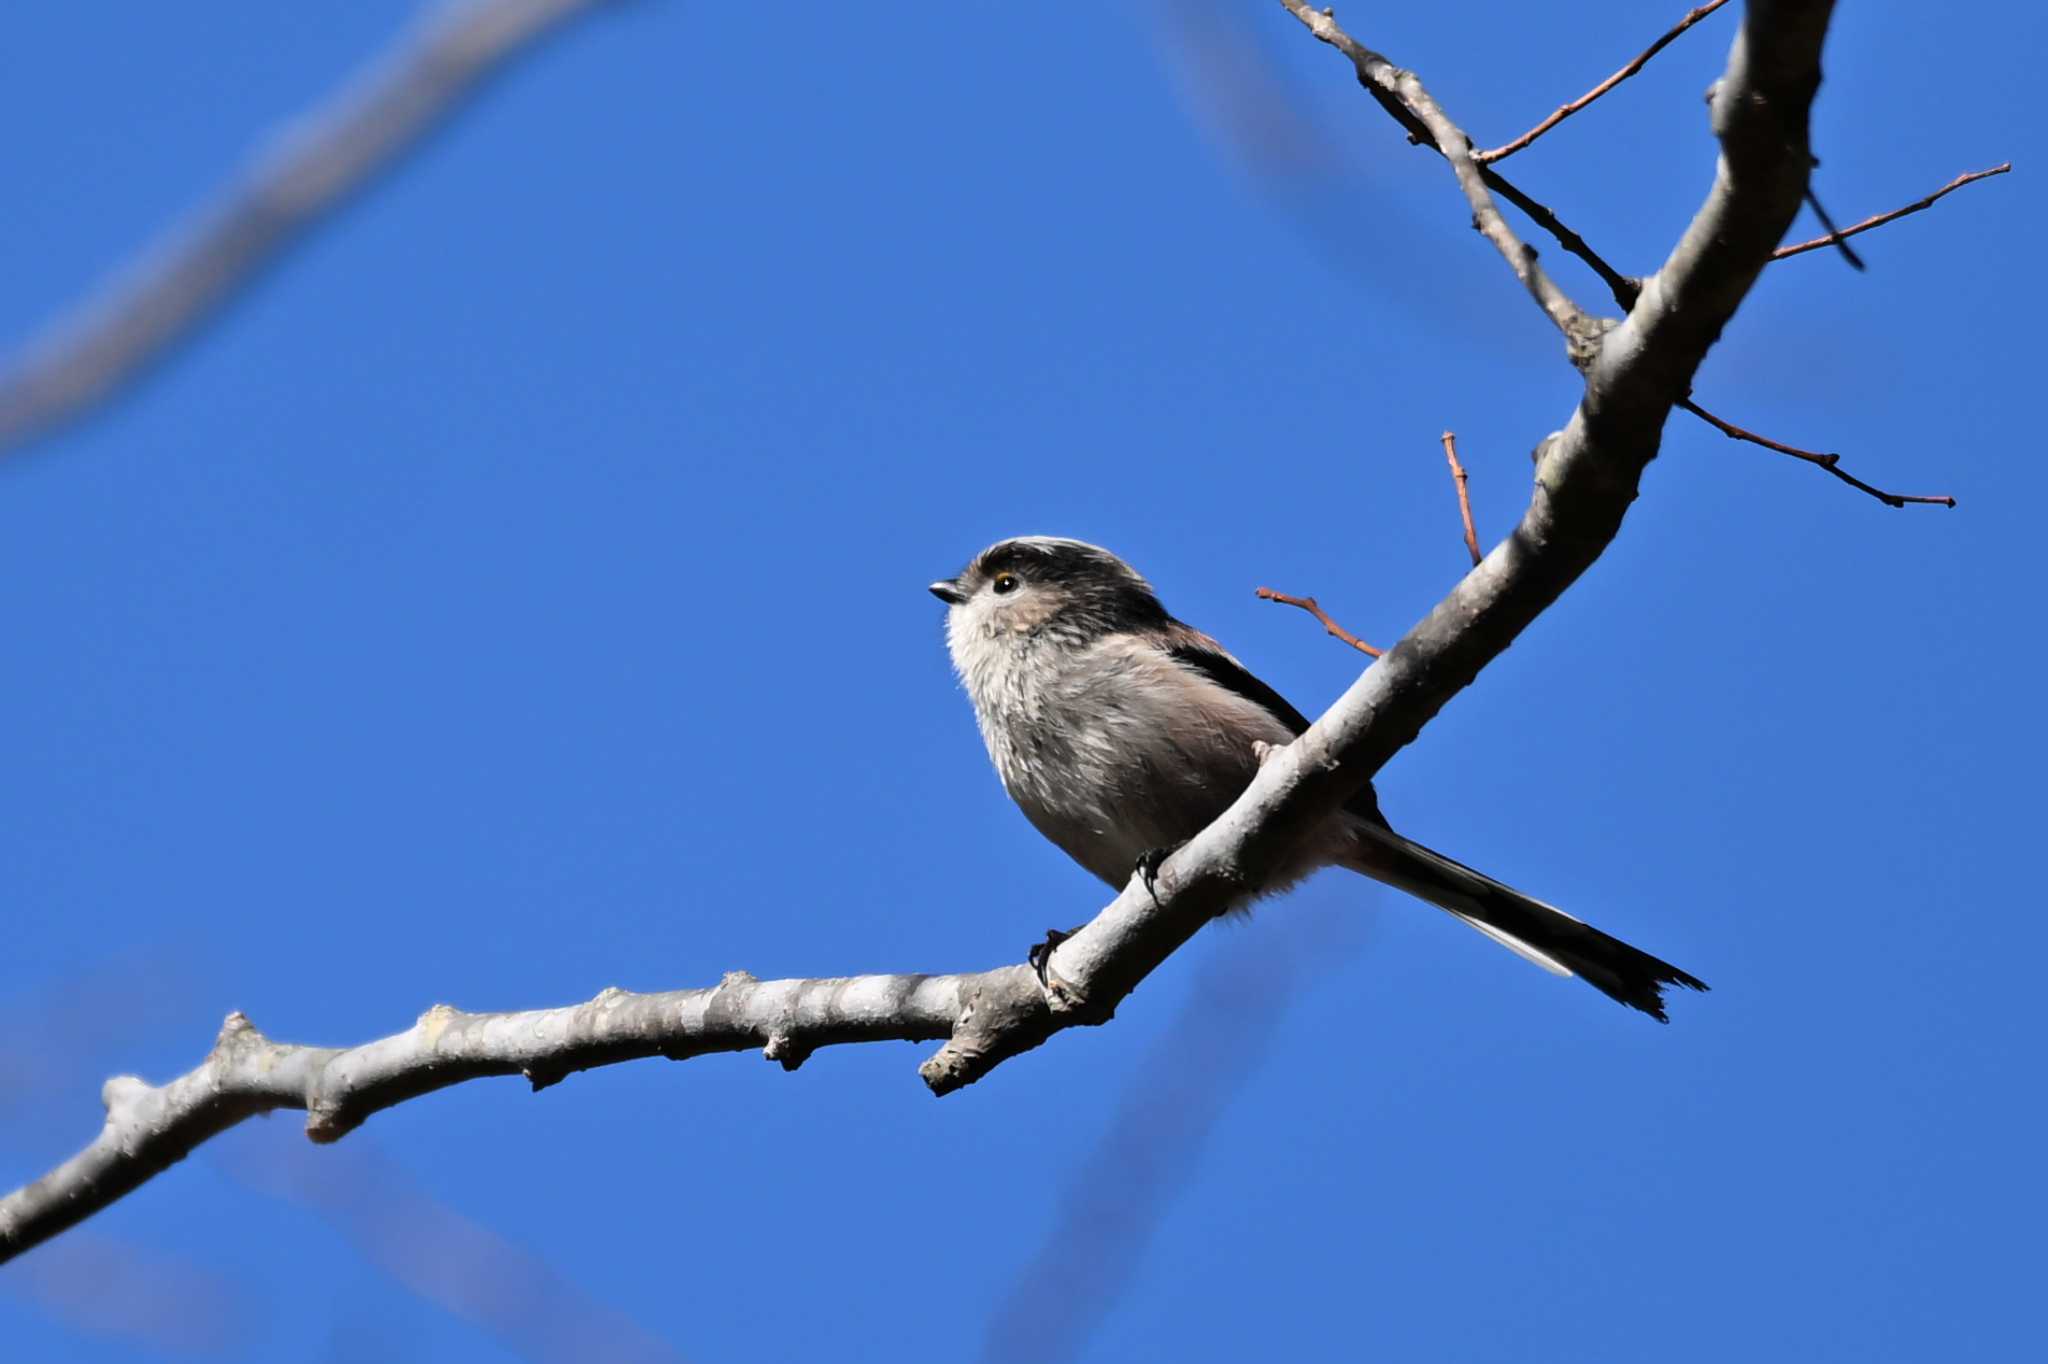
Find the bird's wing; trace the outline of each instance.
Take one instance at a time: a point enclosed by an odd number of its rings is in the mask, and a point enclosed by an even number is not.
[[[1183,625],[1174,643],[1165,650],[1174,661],[1205,676],[1210,681],[1266,710],[1297,737],[1310,726],[1307,718],[1274,689],[1254,675],[1211,638]],[[1343,809],[1371,823],[1385,825],[1373,788],[1369,783],[1347,801]]]
[[[1187,636],[1168,647],[1167,652],[1177,663],[1201,674],[1217,685],[1266,710],[1293,735],[1298,736],[1308,728],[1310,722],[1276,691],[1252,674],[1213,641],[1190,630]]]

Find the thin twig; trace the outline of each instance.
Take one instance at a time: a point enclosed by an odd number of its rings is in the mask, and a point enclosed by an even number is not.
[[[1509,143],[1477,154],[1474,159],[1482,164],[1497,161],[1524,149],[1565,119],[1589,105],[1641,70],[1650,59],[1694,25],[1724,5],[1728,0],[1711,0],[1686,14],[1681,21],[1626,65],[1581,97],[1559,108],[1537,125]]]
[[[1491,167],[1481,167],[1481,175],[1487,185],[1517,207],[1538,226],[1547,232],[1568,252],[1576,256],[1597,274],[1608,287],[1613,298],[1624,314],[1632,309],[1641,291],[1640,281],[1623,274],[1592,249],[1581,236],[1566,225],[1546,206],[1531,197]]]
[[[1926,209],[1947,195],[1968,184],[1991,177],[2008,173],[2012,170],[2012,163],[2006,162],[1989,169],[1961,174],[1943,187],[1919,200],[1900,208],[1873,216],[1834,233],[1778,248],[1774,251],[1772,260],[1783,259],[1836,244],[1838,239],[1853,236]]]
[[[1773,440],[1738,426],[1706,410],[1688,398],[1680,400],[1679,406],[1713,426],[1729,438],[1747,442],[1788,455],[1822,468],[1837,478],[1893,508],[1901,508],[1909,504],[1956,506],[1956,499],[1949,495],[1902,495],[1878,489],[1839,468],[1840,455],[1836,453],[1811,451]]]
[[[1475,530],[1468,494],[1468,475],[1456,453],[1454,432],[1447,430],[1442,433],[1441,440],[1455,483],[1465,542],[1475,568],[1482,562],[1483,557]]]
[[[1516,272],[1568,338],[1575,363],[1589,364],[1599,345],[1599,327],[1537,269],[1533,249],[1520,242],[1506,226],[1487,191],[1493,189],[1521,209],[1600,275],[1623,310],[1633,312],[1642,283],[1619,273],[1551,213],[1482,163],[1519,147],[1475,155],[1468,140],[1432,102],[1413,74],[1399,69],[1346,34],[1326,11],[1317,11],[1302,0],[1280,0],[1283,5],[1318,38],[1351,58],[1361,85],[1408,131],[1412,141],[1435,148],[1451,162],[1474,210],[1474,223],[1511,262],[1527,264]],[[1895,508],[1915,504],[1955,506],[1954,497],[1898,494],[1874,487],[1839,468],[1839,455],[1808,451],[1774,442],[1715,417],[1687,399],[1680,404],[1735,439],[1747,440],[1818,465],[1840,480]],[[1831,244],[1855,259],[1840,239],[1924,207],[1969,180],[2010,170],[2010,164],[1962,178],[1920,203],[1795,248],[1801,251]],[[1629,66],[1575,105],[1581,107],[1631,74],[1670,41],[1720,5],[1700,6]],[[1317,609],[1331,633],[1347,637]],[[1524,146],[1553,121],[1518,140]],[[1813,203],[1808,186],[1801,184],[1801,201]],[[1310,599],[1287,599],[1298,605],[1314,602]],[[1770,259],[1790,253],[1782,247]]]
[[[1365,642],[1334,621],[1319,605],[1314,597],[1297,597],[1262,586],[1255,590],[1259,598],[1297,607],[1310,613],[1325,627],[1327,632],[1370,657],[1377,658],[1383,656],[1383,651]]]

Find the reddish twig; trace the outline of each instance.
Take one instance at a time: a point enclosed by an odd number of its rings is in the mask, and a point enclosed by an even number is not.
[[[1693,26],[1724,5],[1728,0],[1710,0],[1688,13],[1672,28],[1626,65],[1581,97],[1559,108],[1532,129],[1502,146],[1475,154],[1474,160],[1482,164],[1502,159],[1524,149],[1565,119],[1584,108],[1638,72],[1659,52]]]
[[[1455,447],[1455,434],[1447,429],[1440,437],[1455,483],[1465,542],[1475,567],[1481,563],[1483,557],[1475,530],[1468,494],[1468,475],[1458,458]]]
[[[1262,586],[1256,589],[1256,595],[1262,599],[1298,607],[1312,614],[1326,629],[1328,633],[1371,657],[1377,658],[1382,656],[1383,651],[1363,641],[1335,622],[1319,605],[1314,597],[1297,597]]]
[[[1837,244],[1840,239],[1859,234],[1928,208],[1945,196],[1970,183],[2010,172],[2013,166],[2007,162],[1985,170],[1961,174],[1940,189],[1913,203],[1892,211],[1876,215],[1831,234],[1777,248],[1771,259],[1781,259]]]
[[[1956,506],[1955,497],[1948,495],[1903,495],[1880,490],[1839,468],[1840,454],[1807,450],[1779,442],[1737,426],[1707,411],[1689,399],[1681,399],[1677,405],[1710,424],[1730,438],[1755,444],[1818,466],[1844,482],[1864,492],[1890,507],[1901,508],[1909,504],[1940,505],[1952,508]]]
[[[1298,607],[1310,613],[1322,624],[1328,633],[1371,657],[1382,657],[1383,651],[1365,642],[1333,620],[1313,596],[1298,597],[1261,586],[1255,590],[1258,598]],[[1465,543],[1476,567],[1483,557],[1479,546],[1469,501],[1467,472],[1458,459],[1454,433],[1446,430],[1441,439],[1456,487]]]

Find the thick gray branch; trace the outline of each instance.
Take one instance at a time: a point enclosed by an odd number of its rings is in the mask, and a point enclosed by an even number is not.
[[[1807,122],[1830,5],[1826,0],[1752,4],[1712,103],[1721,164],[1704,206],[1626,320],[1600,339],[1587,367],[1585,394],[1568,424],[1540,447],[1535,494],[1521,524],[1295,743],[1270,753],[1254,781],[1226,813],[1159,869],[1157,898],[1134,881],[1102,914],[1050,954],[1048,989],[1022,965],[969,975],[761,982],[737,973],[713,989],[637,996],[613,990],[575,1008],[477,1016],[437,1006],[408,1031],[349,1051],[274,1044],[232,1014],[209,1058],[197,1069],[159,1088],[125,1076],[108,1083],[104,1130],[83,1153],[0,1202],[0,1259],[49,1237],[168,1167],[209,1136],[258,1111],[303,1107],[314,1140],[335,1140],[383,1106],[475,1076],[522,1073],[544,1086],[577,1069],[644,1056],[685,1057],[757,1047],[791,1069],[818,1046],[857,1041],[947,1039],[920,1071],[935,1094],[958,1089],[1067,1026],[1102,1022],[1129,992],[1216,913],[1255,894],[1295,841],[1362,785],[1589,566],[1616,534],[1674,402],[1770,257],[1799,206],[1808,172]],[[1451,158],[1470,197],[1469,170]]]
[[[0,453],[17,446],[105,399],[195,328],[251,280],[273,255],[429,132],[487,77],[594,0],[449,0],[416,26],[332,101],[291,128],[213,205],[154,244],[75,313],[32,341],[0,371]]]

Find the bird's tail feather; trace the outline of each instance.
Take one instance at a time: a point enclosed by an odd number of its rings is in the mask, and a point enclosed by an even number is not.
[[[1429,901],[1538,966],[1559,975],[1578,975],[1613,999],[1667,1022],[1663,993],[1668,984],[1704,991],[1709,987],[1690,974],[1601,931],[1548,904],[1536,900],[1402,836],[1383,825],[1360,823],[1354,869]]]

